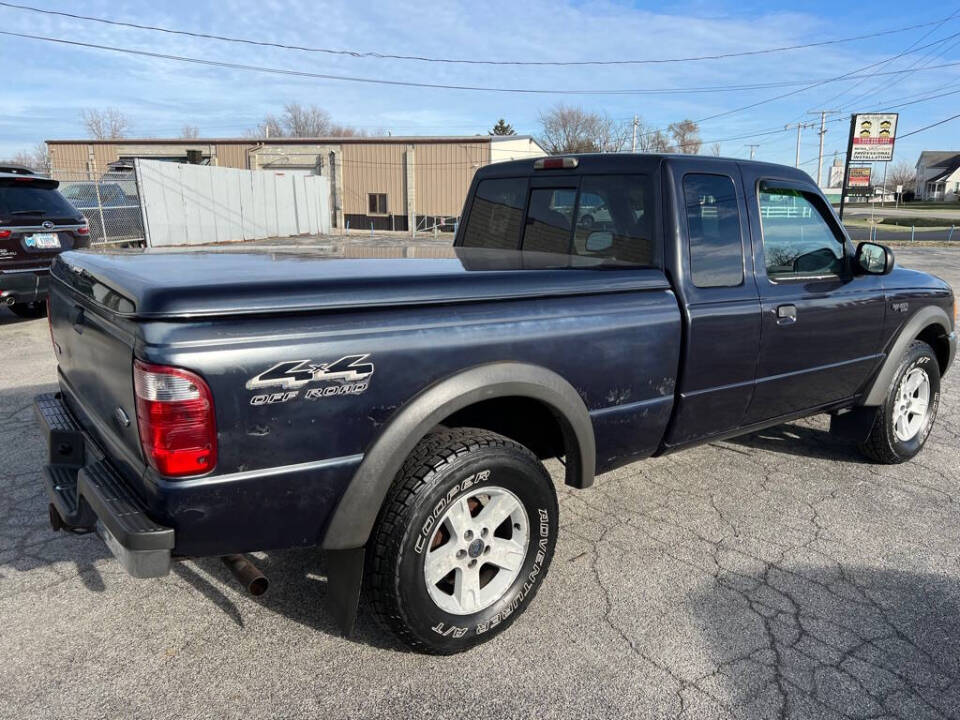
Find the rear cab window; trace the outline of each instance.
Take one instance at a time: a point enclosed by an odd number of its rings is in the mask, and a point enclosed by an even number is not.
[[[565,177],[549,187],[530,187],[529,177],[483,179],[478,182],[466,222],[457,244],[464,247],[511,250],[594,259],[597,265],[644,267],[658,267],[659,253],[654,234],[653,215],[653,185],[650,176],[639,174],[597,174]]]

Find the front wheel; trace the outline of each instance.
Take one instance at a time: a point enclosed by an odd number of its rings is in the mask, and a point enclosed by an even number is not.
[[[903,462],[915,456],[922,448],[932,429],[938,409],[940,392],[940,372],[937,358],[932,348],[924,342],[918,340],[913,342],[904,355],[888,389],[883,405],[878,408],[876,417],[868,439],[860,445],[861,451],[870,459],[883,464],[894,464]]]
[[[380,514],[370,548],[368,587],[377,620],[413,649],[438,654],[453,654],[485,641],[506,629],[528,606],[547,573],[554,550],[558,525],[558,503],[551,478],[536,456],[526,448],[498,434],[478,429],[465,428],[439,431],[425,438],[407,459]]]

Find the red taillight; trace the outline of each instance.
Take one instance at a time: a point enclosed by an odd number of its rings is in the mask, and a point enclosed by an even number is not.
[[[138,425],[143,452],[151,466],[164,476],[183,477],[207,473],[215,467],[217,460],[217,435],[212,395],[206,383],[198,375],[182,369],[148,364],[135,360],[134,373]]]
[[[82,235],[88,235],[89,233],[89,227],[87,224],[76,229],[76,233]]]
[[[8,230],[0,230],[0,239],[6,239],[12,236],[12,231]]]

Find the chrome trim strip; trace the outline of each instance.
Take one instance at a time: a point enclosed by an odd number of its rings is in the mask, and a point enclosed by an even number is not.
[[[87,227],[87,224],[74,224],[70,225],[56,225],[52,228],[44,228],[41,226],[2,226],[2,229],[7,230],[13,233],[23,233],[21,232],[33,233],[37,232],[44,233],[54,233],[64,231],[76,230],[83,227]]]
[[[17,269],[0,269],[0,275],[32,273],[39,272],[48,272],[50,269],[50,265],[45,266]]]

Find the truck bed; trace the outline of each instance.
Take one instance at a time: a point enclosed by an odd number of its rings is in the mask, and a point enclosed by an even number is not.
[[[346,260],[261,253],[197,253],[186,264],[180,252],[65,253],[55,264],[51,323],[60,352],[61,388],[68,407],[116,464],[156,521],[176,530],[176,554],[201,555],[316,544],[322,538],[326,521],[368,449],[400,409],[446,377],[474,366],[508,361],[539,366],[567,380],[581,397],[595,430],[598,472],[655,452],[671,414],[682,337],[678,303],[662,270],[584,269],[562,265],[540,270],[548,260],[521,253],[509,263],[473,252],[468,260]],[[140,450],[132,387],[132,359],[181,368],[204,377],[214,396],[219,444],[219,463],[209,474],[185,480],[162,478],[146,465]],[[314,386],[286,387],[264,379],[274,367],[314,367],[356,357],[372,367],[366,383],[327,395]],[[234,498],[227,509],[221,498]]]

